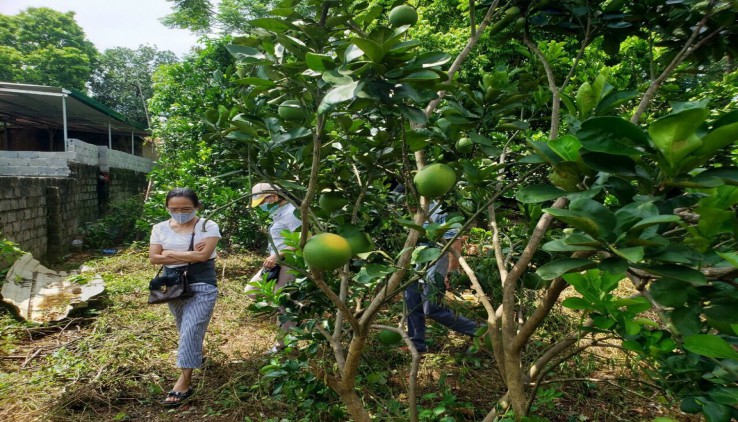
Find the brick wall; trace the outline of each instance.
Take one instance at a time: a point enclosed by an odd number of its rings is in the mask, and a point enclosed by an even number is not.
[[[99,219],[98,197],[97,166],[69,162],[69,177],[28,177],[0,176],[0,235],[19,244],[22,249],[31,253],[42,262],[50,263],[57,261],[69,251],[71,243],[78,235],[78,229],[82,224]],[[125,169],[111,168],[108,188],[111,202],[121,201],[142,193],[146,187],[146,174]]]

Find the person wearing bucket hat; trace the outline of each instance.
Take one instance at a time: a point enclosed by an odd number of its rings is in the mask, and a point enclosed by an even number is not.
[[[252,189],[251,205],[252,209],[258,207],[269,212],[272,222],[268,229],[271,240],[268,245],[268,256],[264,261],[260,270],[246,286],[245,291],[252,300],[259,287],[251,282],[260,280],[264,272],[275,270],[279,265],[275,290],[282,288],[294,280],[294,275],[289,272],[289,268],[279,264],[284,256],[283,251],[293,249],[286,245],[284,231],[293,232],[302,226],[301,220],[295,216],[296,207],[286,199],[282,190],[276,186],[269,183],[262,182],[254,185]],[[279,336],[275,344],[269,352],[275,352],[284,348],[283,336]],[[290,320],[279,325],[285,333],[296,324]],[[285,311],[280,307],[281,312]]]

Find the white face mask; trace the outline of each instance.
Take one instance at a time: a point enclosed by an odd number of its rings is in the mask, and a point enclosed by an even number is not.
[[[169,212],[170,215],[172,219],[174,219],[177,223],[181,224],[185,224],[191,220],[196,216],[197,212],[197,210],[195,210],[190,213],[175,213]]]

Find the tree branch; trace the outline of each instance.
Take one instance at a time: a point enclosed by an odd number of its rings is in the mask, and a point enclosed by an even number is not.
[[[495,10],[501,0],[494,0],[488,9],[486,14],[475,33],[470,37],[465,46],[451,65],[448,71],[448,82],[452,81],[455,73],[457,72],[472,50],[477,44],[482,35],[491,22]],[[447,91],[440,91],[438,97],[429,103],[425,110],[426,115],[428,118],[438,105],[445,95]]]
[[[660,87],[666,79],[678,65],[682,63],[696,48],[692,49],[693,44],[707,21],[712,15],[708,12],[694,28],[691,35],[682,48],[676,55],[672,61],[667,66],[657,79],[654,80],[646,91],[640,102],[638,107],[631,119],[631,123],[636,124],[646,109]],[[702,45],[698,44],[697,48]]]
[[[550,64],[540,50],[528,38],[527,32],[525,31],[523,41],[525,45],[539,58],[544,68],[547,77],[549,88],[552,94],[552,105],[551,124],[549,136],[549,139],[553,139],[557,138],[558,134],[560,107],[560,94],[555,81],[555,77]]]

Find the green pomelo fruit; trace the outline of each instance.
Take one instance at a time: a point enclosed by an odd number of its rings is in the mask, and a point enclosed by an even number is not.
[[[344,196],[343,192],[333,191],[328,191],[321,194],[318,202],[320,207],[321,208],[329,213],[340,209],[348,203],[348,200]]]
[[[680,410],[685,413],[694,414],[698,413],[702,410],[702,406],[696,401],[694,397],[690,396],[685,396],[682,400],[680,404]]]
[[[401,5],[392,9],[389,14],[389,22],[393,27],[397,27],[405,25],[414,25],[418,20],[418,15],[416,11],[413,7],[406,5]]]
[[[419,193],[428,198],[437,198],[447,193],[452,189],[456,182],[456,175],[453,168],[445,164],[439,163],[435,163],[426,166],[417,173],[414,178],[414,183]]]
[[[369,252],[373,250],[373,245],[367,234],[362,232],[359,232],[352,235],[346,237],[346,239],[349,243],[351,247],[353,255]]]
[[[338,228],[338,233],[348,241],[352,249],[353,255],[373,251],[374,246],[370,238],[367,233],[361,231],[359,227],[353,224],[345,224]]]
[[[384,344],[391,345],[397,344],[401,342],[402,338],[401,334],[397,333],[397,332],[385,329],[383,329],[378,333],[377,337],[380,342]]]
[[[302,120],[305,118],[305,114],[298,100],[286,100],[279,105],[278,110],[278,114],[282,119],[287,120]]]
[[[350,245],[347,240],[338,235],[330,233],[323,233],[314,236],[307,241],[303,250],[303,256],[305,261],[310,268],[320,270],[333,270],[346,264],[350,259],[352,255],[352,250]]]
[[[461,137],[456,143],[456,148],[457,152],[462,153],[468,153],[472,151],[473,146],[473,142],[470,138],[466,137]]]

